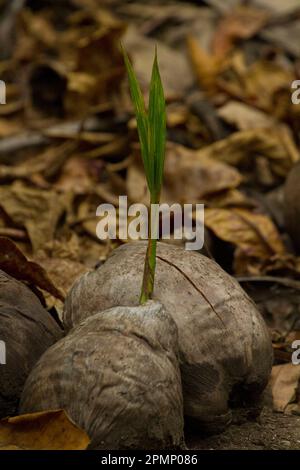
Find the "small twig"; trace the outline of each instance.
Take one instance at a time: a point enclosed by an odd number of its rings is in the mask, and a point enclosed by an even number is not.
[[[241,283],[246,282],[269,282],[276,283],[292,288],[296,290],[300,290],[300,281],[299,281],[292,279],[280,277],[270,276],[236,276],[237,281]]]
[[[11,238],[17,240],[27,240],[28,238],[26,231],[19,229],[12,228],[6,227],[1,227],[0,230],[0,237],[6,237]]]
[[[69,122],[65,122],[51,126],[45,129],[29,131],[18,134],[1,139],[0,144],[0,162],[9,154],[13,154],[19,151],[37,147],[49,144],[51,140],[56,138],[77,140],[81,130],[82,121],[71,121]],[[84,125],[84,131],[95,131],[100,130],[100,120],[94,117],[90,117],[85,120]]]

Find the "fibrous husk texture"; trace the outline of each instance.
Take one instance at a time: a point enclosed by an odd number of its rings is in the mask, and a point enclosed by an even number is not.
[[[38,298],[27,286],[11,277],[4,272],[0,270],[0,339],[5,348],[5,364],[0,364],[0,417],[11,415],[16,412],[24,383],[31,370],[44,351],[62,336],[62,331],[56,322],[42,306]]]
[[[190,252],[170,244],[158,243],[154,298],[162,303],[177,324],[179,335],[180,361],[182,377],[185,415],[199,421],[202,427],[212,431],[218,430],[231,421],[232,414],[229,405],[242,402],[244,406],[255,407],[268,380],[272,363],[272,349],[268,332],[263,320],[254,304],[236,281],[214,262],[196,252]],[[93,313],[118,305],[136,305],[139,298],[146,246],[144,241],[125,245],[115,250],[107,261],[99,269],[85,275],[75,283],[66,300],[64,315],[65,328],[69,329]]]
[[[181,381],[178,363],[178,337],[176,324],[159,303],[149,302],[143,306],[135,307],[116,307],[89,317],[43,355],[26,382],[21,402],[21,412],[25,413],[49,409],[64,408],[75,423],[85,430],[91,438],[90,447],[94,449],[161,448],[175,448],[183,444],[183,410]]]

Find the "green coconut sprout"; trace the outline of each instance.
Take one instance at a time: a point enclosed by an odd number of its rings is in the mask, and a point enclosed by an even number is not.
[[[141,304],[152,298],[154,283],[156,260],[156,251],[157,239],[151,235],[158,232],[158,215],[157,206],[160,201],[160,195],[162,186],[165,154],[166,130],[166,116],[164,92],[160,75],[157,57],[157,50],[155,54],[150,85],[148,109],[146,109],[144,99],[134,71],[129,59],[127,53],[123,51],[129,82],[132,101],[134,106],[143,163],[148,187],[150,194],[150,210],[148,224],[148,244],[145,261],[143,280],[140,299]]]

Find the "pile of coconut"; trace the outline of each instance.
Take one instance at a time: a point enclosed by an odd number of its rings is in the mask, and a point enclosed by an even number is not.
[[[267,383],[272,363],[272,351],[268,331],[256,307],[236,281],[219,267],[215,262],[196,252],[187,252],[182,248],[158,242],[154,299],[139,306],[139,287],[142,283],[146,243],[137,242],[124,245],[114,251],[102,266],[78,279],[67,296],[63,317],[64,336],[59,326],[28,287],[4,273],[0,272],[0,334],[7,346],[7,365],[1,368],[0,387],[0,416],[15,414],[19,405],[19,412],[23,413],[64,408],[75,423],[85,430],[91,439],[90,447],[96,449],[126,449],[131,448],[154,449],[177,448],[184,445],[184,417],[188,426],[191,420],[201,432],[219,432],[231,423],[232,413],[240,409],[251,417],[260,413],[260,398]]]

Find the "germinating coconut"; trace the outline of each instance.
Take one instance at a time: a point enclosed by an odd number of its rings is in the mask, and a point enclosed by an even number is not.
[[[176,322],[179,333],[180,362],[183,386],[184,410],[186,416],[196,420],[201,429],[212,431],[223,429],[232,419],[231,405],[237,406],[240,404],[252,414],[259,411],[259,400],[268,380],[272,364],[272,348],[267,328],[257,308],[235,279],[222,270],[218,264],[196,252],[191,252],[170,244],[158,243],[154,298],[162,303]],[[143,271],[146,245],[143,241],[124,245],[115,250],[104,264],[96,270],[81,277],[74,285],[66,299],[64,314],[64,323],[67,330],[78,324],[83,320],[97,312],[119,305],[138,305]]]

